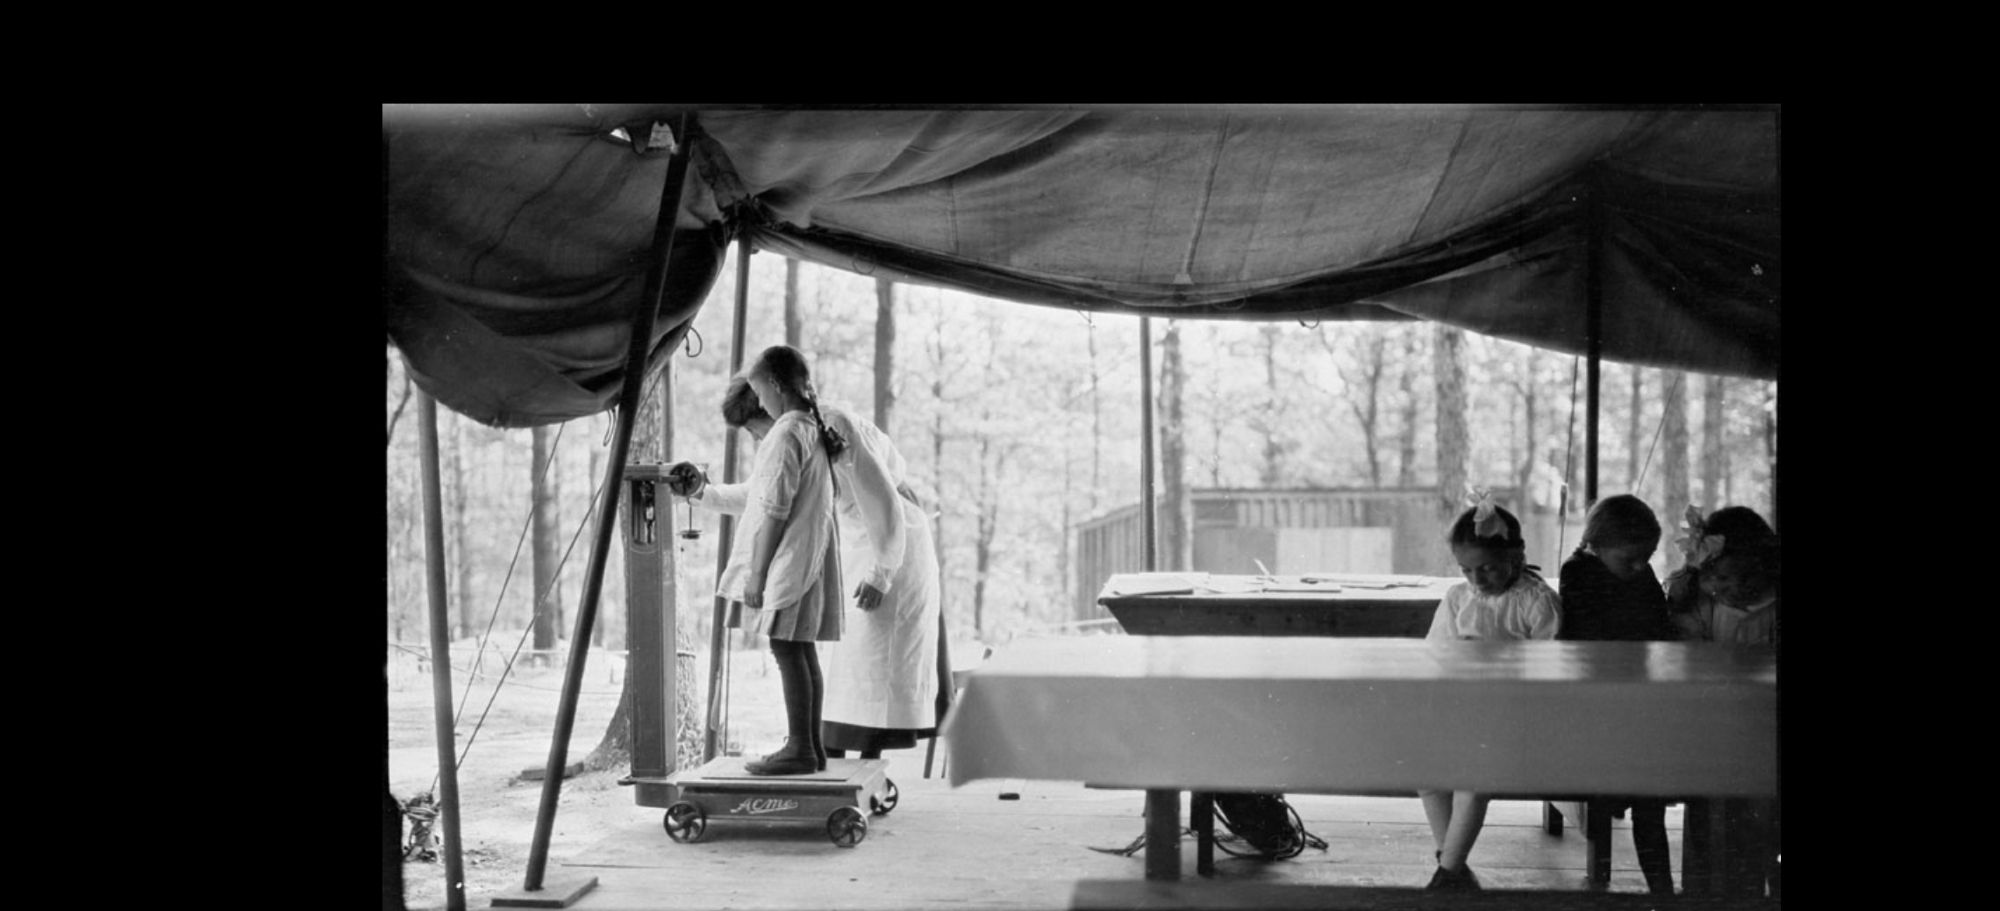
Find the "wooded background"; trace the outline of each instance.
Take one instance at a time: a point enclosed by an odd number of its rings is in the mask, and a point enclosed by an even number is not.
[[[807,353],[823,396],[886,428],[936,502],[945,616],[953,639],[993,642],[1065,623],[1073,595],[1073,526],[1140,498],[1140,319],[1002,302],[938,288],[899,285],[767,254],[752,256],[745,358],[771,344],[790,343]],[[1517,486],[1551,510],[1569,483],[1571,516],[1582,515],[1585,392],[1582,359],[1427,323],[1271,323],[1153,320],[1160,467],[1162,569],[1186,562],[1185,487],[1438,487],[1441,516],[1461,507],[1463,485]],[[590,548],[589,516],[608,455],[613,414],[530,430],[497,430],[440,410],[440,445],[451,629],[460,638],[505,631],[549,652],[569,634]],[[1670,537],[1684,506],[1747,505],[1775,521],[1771,479],[1776,456],[1776,383],[1604,363],[1598,495],[1634,492],[1654,507]],[[718,409],[728,374],[737,269],[726,264],[683,349],[650,382],[632,449],[634,461],[694,460],[722,478],[725,428]],[[387,634],[391,643],[423,640],[426,597],[414,391],[392,346],[385,357]],[[673,540],[682,642],[706,647],[715,559],[715,516],[696,511],[703,537]],[[623,648],[623,553],[614,541],[593,641],[609,649]],[[1441,542],[1434,574],[1456,572]],[[670,530],[684,526],[688,511],[675,501]],[[740,444],[745,476],[752,447]]]

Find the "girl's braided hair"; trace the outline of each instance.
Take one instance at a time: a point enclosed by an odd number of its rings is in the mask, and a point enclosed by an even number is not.
[[[790,392],[805,402],[809,413],[818,429],[822,444],[830,458],[838,457],[846,448],[847,442],[843,435],[826,423],[821,413],[817,393],[810,376],[810,371],[803,354],[791,346],[780,345],[767,348],[760,355],[751,372],[761,372],[776,385]]]

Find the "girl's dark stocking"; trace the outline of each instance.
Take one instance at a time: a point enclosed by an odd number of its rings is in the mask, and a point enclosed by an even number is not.
[[[758,775],[801,774],[816,771],[817,761],[814,749],[815,738],[812,726],[816,690],[812,668],[807,659],[811,644],[772,639],[769,644],[778,669],[786,707],[788,736],[784,747],[760,760],[745,763],[745,770]]]
[[[823,743],[823,727],[824,681],[820,664],[817,657],[816,645],[810,642],[797,643],[803,651],[811,685],[811,695],[808,727],[817,770],[824,771],[827,766],[828,753]]]

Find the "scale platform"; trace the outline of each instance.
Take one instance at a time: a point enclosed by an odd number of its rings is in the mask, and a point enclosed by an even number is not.
[[[828,758],[826,771],[798,775],[758,776],[744,770],[745,756],[720,756],[696,768],[674,772],[664,779],[637,779],[639,805],[666,807],[662,827],[675,842],[690,843],[703,839],[711,822],[781,825],[819,824],[836,847],[854,847],[866,837],[869,817],[887,815],[899,800],[895,783],[886,776],[887,761],[878,759]]]

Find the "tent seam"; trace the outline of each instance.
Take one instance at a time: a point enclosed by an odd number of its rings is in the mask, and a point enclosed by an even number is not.
[[[1447,158],[1444,167],[1435,183],[1422,211],[1402,241],[1402,246],[1407,247],[1424,228],[1428,221],[1429,215],[1447,178],[1451,174],[1469,130],[1472,114],[1467,114],[1461,122],[1457,137]]]
[[[1224,147],[1227,141],[1230,127],[1230,117],[1225,115],[1212,148],[1210,162],[1203,193],[1194,218],[1193,233],[1184,256],[1181,270],[1174,280],[1176,284],[1192,283],[1192,266],[1198,251],[1204,228],[1206,215],[1212,199],[1214,185]]]

